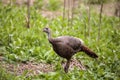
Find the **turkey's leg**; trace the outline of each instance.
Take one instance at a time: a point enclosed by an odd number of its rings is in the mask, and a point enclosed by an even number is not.
[[[70,58],[69,61],[68,59],[64,68],[64,70],[67,74],[70,63]]]

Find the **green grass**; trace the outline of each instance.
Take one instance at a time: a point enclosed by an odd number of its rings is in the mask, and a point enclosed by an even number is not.
[[[31,27],[30,29],[26,28],[26,24],[25,19],[26,9],[24,6],[20,7],[13,6],[9,6],[3,7],[5,6],[0,6],[0,54],[2,54],[5,58],[5,60],[9,62],[32,61],[42,62],[55,64],[56,67],[55,72],[45,73],[40,73],[40,74],[36,76],[32,76],[28,78],[26,78],[24,74],[20,76],[16,76],[9,73],[5,73],[8,72],[0,68],[0,72],[1,80],[4,80],[3,78],[5,77],[5,80],[25,80],[37,79],[48,80],[80,80],[78,79],[85,80],[90,80],[88,79],[95,80],[118,80],[120,77],[120,49],[120,36],[119,19],[115,17],[109,17],[103,16],[101,30],[101,37],[99,41],[97,39],[98,35],[99,17],[95,12],[92,12],[91,16],[91,20],[90,24],[91,28],[90,37],[88,37],[88,33],[85,29],[85,25],[88,29],[88,21],[86,12],[82,11],[85,13],[79,18],[80,17],[75,17],[72,28],[67,26],[67,21],[63,21],[61,16],[58,17],[52,20],[52,21],[48,19],[41,16],[36,8],[32,7],[31,8]],[[99,56],[98,60],[90,59],[87,55],[83,53],[78,53],[73,57],[79,60],[89,67],[89,69],[85,71],[81,71],[76,68],[72,71],[71,71],[67,74],[65,74],[60,64],[61,58],[55,54],[56,53],[52,50],[52,46],[49,43],[46,36],[42,31],[42,28],[46,27],[49,23],[49,25],[52,30],[52,34],[54,38],[55,37],[63,35],[68,35],[80,38],[84,40],[84,43],[97,53]],[[11,76],[6,76],[9,74]],[[86,38],[85,36],[86,33]]]

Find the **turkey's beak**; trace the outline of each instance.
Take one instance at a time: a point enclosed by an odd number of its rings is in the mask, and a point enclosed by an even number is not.
[[[43,31],[44,32],[45,32],[44,28]]]

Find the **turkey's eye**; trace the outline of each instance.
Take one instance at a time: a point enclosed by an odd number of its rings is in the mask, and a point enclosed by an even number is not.
[[[45,29],[48,30],[48,28]]]

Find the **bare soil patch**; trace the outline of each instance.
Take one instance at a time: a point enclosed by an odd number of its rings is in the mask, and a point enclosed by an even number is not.
[[[31,62],[23,63],[17,62],[19,63],[14,63],[14,64],[6,62],[3,60],[4,58],[0,56],[0,64],[2,67],[6,69],[6,71],[7,71],[16,75],[22,75],[25,71],[27,73],[26,76],[36,75],[42,72],[44,73],[53,72],[54,70],[54,65],[45,63],[39,63]]]
[[[58,16],[62,16],[62,12],[58,11],[51,11],[43,10],[39,12],[41,13],[40,14],[44,17],[51,19],[56,18]]]
[[[117,3],[105,3],[107,4],[103,4],[103,13],[101,13],[107,16],[114,16],[115,8],[115,4]],[[93,5],[91,5],[96,12],[99,13],[100,13],[100,7],[102,6],[95,4]]]
[[[115,10],[116,6],[115,8],[116,3],[114,2],[110,2],[112,3],[107,3],[103,4],[103,14],[107,16],[114,16],[115,14]],[[42,16],[52,19],[50,18],[54,18],[58,16],[62,16],[63,12],[61,11],[62,12],[58,11],[54,11],[40,10],[40,14],[42,14]],[[91,3],[92,9],[95,10],[98,14],[100,11],[100,6],[101,5],[97,4],[92,5]],[[23,5],[27,3],[27,0],[16,0],[15,4],[16,3],[18,5]],[[3,5],[4,4],[8,4],[11,3],[10,0],[2,0]],[[79,1],[77,0],[75,0],[75,6],[74,4],[75,8],[78,8],[79,4]],[[30,5],[33,6],[34,6],[35,2],[34,4],[35,0],[30,0]],[[46,0],[45,1],[46,2],[43,4],[47,5],[45,4],[49,2]],[[88,5],[85,5],[86,9],[88,8]],[[63,5],[63,0],[61,0],[61,2]],[[68,5],[66,2],[66,9]],[[80,3],[81,4],[83,4],[82,0]],[[62,5],[59,7],[64,6]]]
[[[55,71],[54,68],[55,70],[55,65],[54,64],[42,63],[29,62],[25,63],[15,63],[17,64],[8,63],[4,61],[2,56],[0,56],[0,64],[3,68],[7,69],[5,70],[13,74],[17,75],[21,75],[26,72],[26,76],[30,76],[37,75],[41,73],[45,73],[54,72]],[[69,70],[70,71],[74,69],[74,67],[76,67],[80,70],[86,70],[85,66],[79,61],[75,59],[72,59],[71,62]],[[64,67],[66,62],[63,62],[62,65]]]

